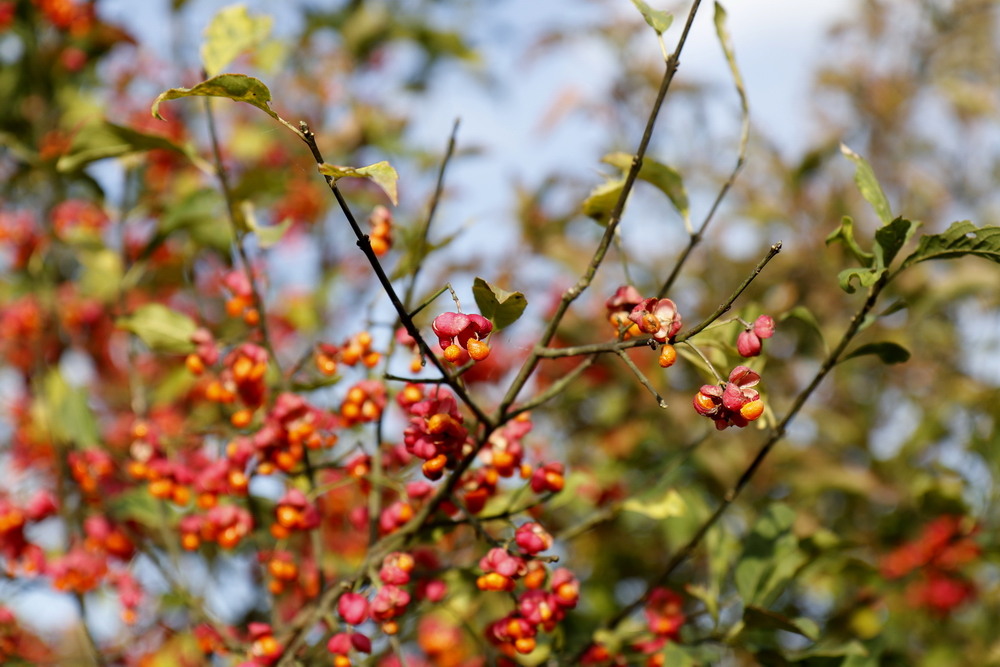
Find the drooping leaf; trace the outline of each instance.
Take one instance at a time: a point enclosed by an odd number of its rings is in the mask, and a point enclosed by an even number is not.
[[[734,582],[745,604],[764,603],[782,591],[806,557],[798,546],[798,538],[790,531],[796,515],[794,510],[786,505],[778,503],[771,506],[758,520],[745,542],[744,550],[734,570]]]
[[[671,26],[673,19],[673,15],[666,11],[652,9],[649,5],[641,0],[632,0],[633,3],[642,14],[646,22],[659,34],[663,33]]]
[[[1000,263],[1000,227],[996,226],[977,227],[969,221],[954,222],[946,231],[940,234],[921,236],[917,249],[903,262],[902,268],[927,260],[948,259],[971,255],[980,257],[996,263]]]
[[[365,167],[357,168],[333,165],[325,163],[318,166],[321,174],[331,177],[335,180],[346,177],[366,178],[380,186],[394,205],[398,205],[398,196],[397,187],[398,175],[394,168],[386,160]]]
[[[257,220],[252,202],[243,200],[234,211],[237,215],[237,223],[241,228],[256,234],[259,246],[266,249],[278,243],[291,226],[292,220],[287,218],[277,225],[267,226],[260,225]]]
[[[862,265],[868,267],[872,266],[875,260],[874,253],[865,251],[859,246],[854,237],[853,220],[850,216],[843,216],[841,223],[824,241],[828,245],[838,241],[842,243]]]
[[[703,586],[689,583],[685,585],[684,589],[687,594],[703,603],[715,623],[718,623],[719,609],[719,595],[717,591],[711,591]]]
[[[893,303],[882,312],[877,314],[871,313],[867,315],[858,329],[859,333],[869,327],[879,319],[886,317],[899,311],[908,308],[906,301],[901,299]]]
[[[815,622],[807,618],[798,619],[794,620],[782,615],[755,605],[747,605],[744,610],[743,621],[747,629],[782,630],[801,635],[813,641],[817,640],[819,636],[819,629]]]
[[[172,233],[183,230],[189,234],[191,240],[199,246],[212,248],[228,255],[233,238],[230,224],[226,221],[223,211],[224,202],[220,194],[214,189],[204,188],[192,192],[182,199],[171,204],[160,218],[156,233],[143,250],[139,260],[148,258]]]
[[[673,168],[649,158],[644,158],[642,165],[638,174],[638,178],[651,184],[664,192],[689,226],[690,222],[689,203],[682,177]],[[623,152],[619,152],[605,155],[601,161],[619,168],[625,175],[630,169],[632,164],[633,156]],[[610,203],[612,208],[617,200]]]
[[[508,292],[492,285],[478,276],[473,283],[473,293],[481,314],[493,323],[495,330],[503,329],[519,319],[527,305],[527,300],[521,292]]]
[[[136,334],[152,352],[187,353],[195,349],[190,337],[198,327],[190,317],[157,303],[151,303],[139,307],[129,316],[119,318],[116,322],[116,326]]]
[[[63,173],[73,172],[95,161],[151,150],[165,150],[184,155],[197,167],[207,173],[214,173],[213,168],[196,154],[190,146],[182,146],[165,137],[140,131],[105,121],[81,129],[75,135],[69,151],[57,160],[56,169]]]
[[[888,268],[902,247],[908,242],[915,232],[919,224],[898,217],[888,224],[876,230],[874,251],[876,256],[876,266],[880,268]]]
[[[714,21],[718,38],[730,68],[731,74],[740,99],[742,114],[742,125],[739,152],[742,161],[749,138],[749,116],[748,101],[742,76],[736,62],[735,53],[731,36],[726,25],[727,13],[720,3],[716,2],[715,7]]]
[[[883,341],[862,345],[843,357],[838,364],[850,359],[868,355],[877,355],[883,363],[891,365],[908,361],[911,355],[907,349],[896,343],[888,341]]]
[[[274,246],[280,241],[291,226],[292,222],[292,218],[285,218],[280,224],[263,227],[259,226],[254,228],[255,233],[257,234],[258,244],[261,248],[268,248]]]
[[[622,510],[638,513],[655,520],[661,520],[666,518],[683,516],[686,512],[687,508],[685,501],[675,489],[670,489],[659,497],[648,499],[629,498],[622,506]]]
[[[594,188],[582,205],[582,212],[603,226],[607,226],[612,212],[620,197],[625,183],[624,179],[608,180]]]
[[[162,102],[193,96],[221,97],[247,103],[260,109],[276,120],[281,120],[277,113],[270,109],[271,94],[266,85],[256,78],[240,74],[221,74],[200,83],[191,88],[172,88],[159,95],[154,102],[151,109],[152,115],[158,119],[163,120],[158,111],[159,107]]]
[[[838,275],[839,287],[851,295],[857,290],[853,283],[853,278],[858,277],[861,287],[870,287],[876,283],[886,271],[884,269],[880,270],[873,268],[852,268],[841,271]]]
[[[422,230],[412,226],[400,229],[400,240],[399,247],[403,250],[403,254],[390,277],[393,280],[411,274],[431,252],[449,245],[464,229],[454,233],[435,243],[424,240],[422,236]]]
[[[867,160],[853,151],[841,142],[841,152],[856,165],[855,181],[862,195],[870,204],[883,224],[889,224],[893,219],[888,200]]]
[[[789,319],[796,319],[802,322],[817,334],[823,346],[824,350],[829,351],[821,328],[818,321],[815,316],[809,309],[804,306],[798,306],[778,317],[780,322]]]
[[[234,4],[222,9],[215,15],[205,31],[205,41],[201,48],[201,56],[204,68],[209,77],[213,77],[221,72],[230,62],[243,53],[254,48],[269,36],[273,21],[271,16],[250,17],[244,4]]]

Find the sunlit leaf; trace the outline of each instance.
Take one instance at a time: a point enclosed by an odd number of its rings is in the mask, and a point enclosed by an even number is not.
[[[105,303],[109,303],[117,299],[124,271],[121,253],[106,248],[98,250],[81,253],[80,258],[83,271],[80,281],[80,289],[82,294],[99,300]]]
[[[840,146],[842,154],[856,164],[855,181],[862,195],[870,204],[883,224],[889,224],[893,218],[887,198],[867,160],[853,151],[842,143]]]
[[[394,168],[386,160],[364,167],[358,168],[333,165],[323,163],[318,167],[321,174],[331,177],[335,180],[346,177],[365,178],[370,180],[380,186],[394,205],[398,205],[398,196],[397,187],[398,175]]]
[[[582,205],[582,212],[596,221],[604,227],[609,223],[611,214],[621,195],[625,182],[624,178],[623,179],[609,180],[593,189]]]
[[[859,282],[862,287],[871,287],[881,278],[885,271],[872,268],[852,268],[839,272],[838,277],[839,285],[845,292],[853,294],[856,290],[853,279],[858,278]]]
[[[840,362],[859,357],[869,355],[877,355],[883,363],[891,365],[908,361],[911,355],[909,351],[899,344],[887,341],[883,341],[862,345],[843,357]]]
[[[902,267],[929,260],[958,258],[967,255],[977,256],[1000,264],[1000,227],[994,226],[977,227],[969,221],[954,222],[946,231],[940,234],[921,236],[917,249],[903,262]]]
[[[266,85],[256,78],[240,74],[222,74],[200,83],[191,88],[172,88],[159,95],[153,103],[151,111],[154,117],[163,120],[158,111],[159,107],[162,102],[193,96],[221,97],[247,103],[262,110],[276,120],[280,120],[279,116],[270,108],[271,94]]]
[[[512,324],[520,318],[527,304],[525,296],[520,292],[508,292],[492,285],[478,276],[473,283],[473,293],[481,314],[492,322],[495,330],[500,330]]]
[[[205,41],[201,49],[201,56],[205,71],[210,78],[220,73],[230,62],[243,53],[252,49],[269,36],[273,21],[271,16],[250,17],[244,4],[235,4],[222,9],[215,15],[205,31]]]
[[[663,495],[656,498],[648,499],[631,498],[623,504],[622,509],[640,514],[655,520],[661,520],[666,518],[683,516],[687,509],[686,504],[678,492],[674,489],[669,489]]]
[[[637,177],[653,185],[665,193],[688,225],[690,224],[689,202],[682,178],[673,168],[649,158],[644,158]],[[621,152],[608,154],[602,157],[602,161],[618,168],[624,173],[629,172],[634,156]],[[611,203],[612,208],[617,200]]]
[[[195,349],[190,337],[198,327],[190,317],[157,303],[151,303],[139,307],[129,316],[119,318],[116,322],[116,326],[136,334],[152,352],[186,353]]]
[[[659,34],[663,33],[671,26],[673,19],[672,14],[666,11],[653,9],[646,3],[641,0],[632,0],[633,3],[642,14],[646,22]]]

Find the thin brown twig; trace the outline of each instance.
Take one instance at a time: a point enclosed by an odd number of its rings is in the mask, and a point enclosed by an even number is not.
[[[774,446],[784,437],[788,425],[798,413],[821,382],[837,363],[856,334],[865,318],[875,305],[881,291],[888,281],[884,275],[870,290],[865,303],[855,314],[837,347],[829,354],[807,387],[798,394],[785,417],[774,427],[765,443],[734,485],[725,494],[722,501],[710,517],[704,521],[695,533],[670,559],[661,574],[648,584],[646,591],[641,597],[623,608],[605,624],[605,628],[614,628],[640,606],[646,602],[654,589],[665,584],[676,569],[691,556],[706,534],[712,528],[750,482]],[[570,664],[576,664],[576,660],[587,650],[587,645],[576,654]]]
[[[531,353],[522,366],[519,372],[495,413],[498,423],[502,419],[537,366],[541,357],[537,353],[550,343],[569,307],[590,285],[605,256],[620,222],[625,203],[638,176],[644,157],[652,136],[652,132],[664,99],[676,72],[681,54],[700,4],[700,0],[695,0],[689,12],[686,23],[674,52],[667,58],[665,71],[639,146],[627,175],[620,195],[610,215],[606,230],[583,276],[564,293],[560,302]]]

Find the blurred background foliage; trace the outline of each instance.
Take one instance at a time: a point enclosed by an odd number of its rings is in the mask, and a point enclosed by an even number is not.
[[[1000,665],[996,496],[1000,457],[1000,269],[981,260],[919,264],[889,285],[875,320],[856,342],[895,341],[913,352],[907,364],[886,366],[867,356],[840,364],[802,411],[749,488],[668,585],[684,595],[688,620],[667,664],[786,665]],[[165,104],[166,124],[150,118],[148,105],[161,90],[202,80],[195,55],[201,34],[186,34],[187,13],[205,9],[175,0],[167,23],[174,60],[159,58],[102,16],[102,3],[60,24],[64,0],[0,2],[0,166],[5,270],[0,287],[7,394],[35,391],[19,381],[42,364],[81,376],[103,433],[129,405],[124,365],[107,350],[113,317],[145,301],[166,300],[220,326],[223,343],[246,335],[242,322],[225,321],[210,276],[231,262],[223,199],[199,162],[210,157],[200,103]],[[778,239],[784,249],[734,307],[744,319],[771,314],[779,328],[752,366],[762,374],[768,425],[783,415],[864,299],[840,291],[835,274],[853,263],[841,247],[824,243],[844,215],[852,216],[866,248],[878,222],[852,182],[853,167],[839,154],[841,140],[869,159],[896,212],[935,234],[957,219],[996,225],[999,159],[997,3],[980,0],[865,0],[831,31],[811,95],[818,130],[807,148],[793,156],[778,149],[754,120],[746,167],[669,295],[691,325],[716,308]],[[402,281],[422,261],[417,303],[449,280],[466,295],[476,274],[529,297],[529,315],[497,340],[490,364],[468,380],[488,404],[497,402],[562,289],[582,273],[602,230],[581,213],[581,203],[600,178],[574,164],[533,179],[474,184],[503,200],[502,227],[441,216],[431,233],[432,252],[424,257],[417,240],[447,136],[434,151],[411,141],[411,101],[435,94],[434,77],[463,68],[486,90],[494,86],[466,29],[483,9],[461,0],[354,1],[304,5],[295,27],[260,43],[228,69],[258,76],[269,85],[279,115],[309,121],[330,164],[364,164],[388,158],[402,175],[395,250],[383,261]],[[541,460],[566,460],[568,490],[545,507],[540,520],[557,536],[561,560],[584,581],[581,602],[553,646],[579,647],[602,620],[636,597],[711,511],[753,457],[764,434],[756,429],[716,431],[691,409],[691,397],[710,376],[686,360],[663,372],[648,349],[629,352],[671,406],[663,410],[619,360],[608,354],[563,394],[532,414],[537,425],[529,440]],[[251,202],[261,225],[293,224],[274,248],[257,248],[280,358],[290,364],[317,339],[337,340],[369,327],[384,350],[394,321],[304,149],[257,110],[216,102],[236,198]],[[604,96],[554,99],[545,126],[579,115],[602,128],[602,150],[586,168],[614,171],[598,161],[603,153],[634,150],[662,73],[662,59],[640,15],[621,0],[591,0],[579,20],[566,2],[566,27],[556,22],[521,55],[524,67],[597,41],[617,57]],[[686,75],[684,60],[648,153],[683,174],[697,225],[735,162],[739,116],[733,91]],[[620,245],[557,334],[562,345],[607,341],[604,300],[629,279],[645,295],[656,293],[687,241],[681,220],[660,192],[641,182],[625,214]],[[139,370],[153,410],[186,414],[191,432],[210,431],[220,415],[200,407],[189,414],[191,382],[174,361],[143,355]],[[53,236],[43,230],[65,199],[93,201],[116,223],[102,238],[77,229]],[[709,330],[698,342],[721,369],[735,367],[737,325]],[[974,558],[942,564],[928,544],[943,532],[948,546],[975,539]],[[375,187],[345,181],[342,186],[356,210],[366,211],[382,200]],[[5,462],[31,455],[30,430],[9,426]],[[886,569],[886,558],[908,544],[925,548],[905,573]],[[575,362],[554,359],[541,364],[534,391],[563,376]],[[491,156],[463,143],[461,129],[451,171]],[[497,614],[470,602],[462,619],[476,630]],[[315,403],[336,406],[347,386],[316,389]],[[478,559],[474,536],[463,535],[450,548]],[[476,189],[451,190],[446,179],[445,202],[476,199]],[[624,646],[637,625],[627,623],[604,641]],[[114,300],[122,280],[137,289],[128,305]],[[469,657],[481,648],[467,635],[459,644]],[[41,304],[35,321],[23,316],[29,302]],[[461,117],[463,99],[447,103]],[[95,301],[107,312],[87,315]]]

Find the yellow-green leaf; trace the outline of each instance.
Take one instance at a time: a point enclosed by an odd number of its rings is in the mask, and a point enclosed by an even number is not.
[[[731,72],[740,100],[743,117],[739,153],[741,163],[743,158],[749,138],[749,116],[748,101],[742,76],[736,62],[735,53],[731,36],[726,25],[727,13],[720,3],[716,2],[714,20],[717,36],[730,68]]]
[[[643,163],[637,176],[641,180],[648,182],[664,192],[685,221],[686,226],[690,226],[689,202],[683,180],[679,173],[669,166],[647,157],[643,159]],[[602,162],[612,165],[620,169],[623,173],[627,173],[631,168],[633,156],[623,152],[607,154],[602,158]],[[615,202],[611,202],[612,208]]]
[[[870,204],[883,224],[889,224],[893,218],[888,200],[877,179],[869,163],[861,156],[853,151],[841,142],[841,152],[856,165],[855,181],[862,195]]]
[[[81,253],[80,260],[83,268],[83,272],[80,280],[80,288],[82,293],[105,303],[111,303],[117,299],[124,272],[121,254],[107,248],[93,251]]]
[[[379,185],[389,198],[393,205],[398,205],[398,193],[397,188],[398,174],[388,161],[382,161],[369,166],[358,168],[334,165],[323,163],[318,167],[321,174],[331,177],[335,180],[346,177],[366,178]]]
[[[609,180],[593,189],[582,205],[582,212],[603,226],[607,225],[613,210],[621,195],[624,185],[624,178],[623,179]]]
[[[271,16],[250,17],[244,4],[236,4],[224,8],[217,13],[205,31],[205,41],[201,49],[201,56],[205,71],[210,78],[220,73],[230,62],[243,53],[252,49],[261,43],[269,36],[273,21]]]
[[[633,3],[642,14],[646,22],[656,31],[658,35],[666,31],[672,23],[673,19],[672,14],[666,11],[652,9],[649,5],[641,0],[632,0]]]
[[[685,514],[687,507],[685,501],[675,489],[669,489],[660,497],[647,500],[642,500],[634,498],[627,500],[621,508],[625,511],[629,511],[641,514],[655,520],[660,520],[672,517],[679,517]]]
[[[481,314],[492,322],[496,330],[503,329],[519,319],[527,305],[526,297],[520,292],[509,292],[492,285],[483,279],[478,277],[474,280],[473,293]]]
[[[222,97],[250,104],[262,110],[276,120],[281,120],[277,113],[270,109],[271,94],[266,85],[256,78],[240,74],[222,74],[200,83],[191,88],[172,88],[159,95],[153,103],[151,111],[154,117],[163,120],[158,111],[159,107],[162,102],[193,96]]]
[[[198,327],[190,317],[157,303],[151,303],[139,307],[132,315],[120,318],[116,321],[116,326],[136,334],[152,352],[186,353],[195,349],[190,337]]]

